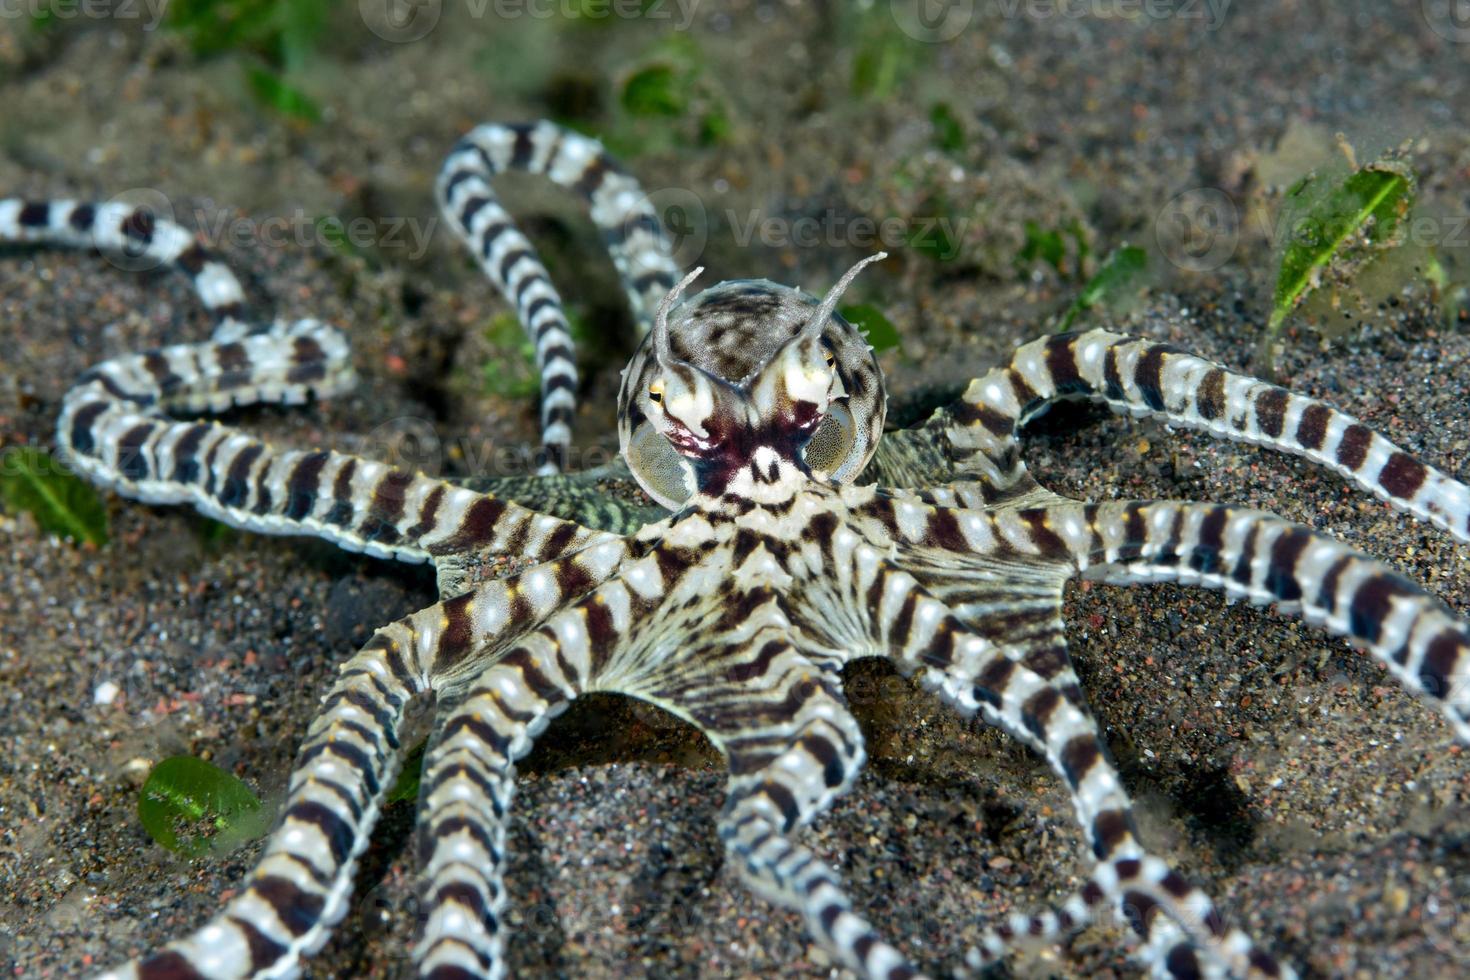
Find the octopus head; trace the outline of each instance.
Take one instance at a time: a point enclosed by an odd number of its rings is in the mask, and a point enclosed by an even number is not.
[[[697,491],[720,493],[735,474],[759,462],[762,471],[800,474],[811,479],[851,482],[870,458],[881,436],[886,407],[881,372],[863,336],[835,311],[843,291],[864,266],[883,257],[881,253],[856,264],[820,301],[797,289],[762,280],[725,281],[676,306],[682,293],[702,270],[696,270],[671,291],[660,304],[653,327],[624,373],[619,400],[619,430],[623,454],[640,485],[660,504],[675,510]]]

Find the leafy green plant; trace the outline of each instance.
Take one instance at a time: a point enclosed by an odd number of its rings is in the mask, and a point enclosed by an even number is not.
[[[1085,284],[1072,304],[1058,321],[1057,331],[1067,331],[1080,314],[1099,306],[1104,306],[1125,296],[1137,287],[1147,270],[1147,255],[1142,248],[1126,245],[1113,251],[1104,262],[1096,274]]]
[[[15,447],[0,454],[0,500],[7,508],[31,513],[43,530],[70,538],[77,542],[101,546],[108,541],[108,521],[105,506],[93,488],[73,474],[46,451],[33,447]]]
[[[271,816],[251,790],[235,776],[203,760],[184,755],[163,759],[152,770],[139,795],[137,811],[140,822],[153,840],[170,851],[192,858],[227,852],[264,834],[269,828]]]
[[[677,59],[645,66],[626,78],[619,93],[619,104],[635,129],[652,125],[672,126],[665,136],[675,144],[692,144],[707,147],[725,142],[731,134],[732,125],[725,102],[707,82],[699,66]],[[685,129],[692,129],[692,137],[685,134]],[[692,126],[674,124],[691,122]]]
[[[624,109],[636,116],[652,116],[679,117],[688,109],[687,97],[679,83],[674,66],[664,63],[650,65],[636,71],[624,81],[620,94],[620,100]]]
[[[934,131],[934,141],[936,146],[943,151],[953,153],[961,151],[966,145],[964,130],[959,120],[948,103],[936,102],[930,108],[930,121]]]
[[[168,5],[165,24],[188,39],[193,52],[202,57],[236,55],[244,59],[247,85],[257,101],[290,117],[311,121],[320,120],[320,108],[294,82],[316,52],[325,31],[332,6],[329,0],[174,0]]]
[[[1039,260],[1048,264],[1064,279],[1080,279],[1090,254],[1087,236],[1080,222],[1074,220],[1060,229],[1044,229],[1034,220],[1026,220],[1023,227],[1024,241],[1015,263],[1019,269],[1027,269]]]
[[[868,5],[865,9],[854,4],[842,26],[848,39],[845,46],[852,52],[850,87],[854,97],[874,101],[888,101],[922,68],[931,54],[932,45],[918,43],[902,31],[887,9],[887,5]]]
[[[411,750],[404,759],[401,770],[394,786],[387,795],[386,806],[401,803],[413,803],[418,799],[422,776],[423,763],[428,739],[423,739]]]
[[[635,157],[660,144],[710,146],[724,143],[730,138],[733,126],[724,92],[704,70],[706,60],[696,41],[681,35],[670,35],[651,49],[642,63],[623,78],[617,90],[620,118],[612,133],[603,134],[604,141],[623,157]]]
[[[1263,368],[1268,377],[1273,373],[1274,348],[1287,317],[1330,277],[1348,279],[1377,254],[1396,247],[1402,242],[1401,228],[1414,202],[1416,185],[1412,170],[1403,161],[1388,159],[1369,164],[1340,177],[1313,173],[1297,181],[1286,193],[1277,226],[1285,231],[1272,306],[1261,350]]]
[[[869,344],[876,353],[899,346],[900,338],[897,330],[894,326],[879,309],[869,304],[856,304],[839,307],[839,314],[863,332]]]

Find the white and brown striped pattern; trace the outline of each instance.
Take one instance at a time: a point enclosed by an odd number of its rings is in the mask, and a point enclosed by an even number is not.
[[[584,691],[638,696],[700,726],[729,759],[731,792],[719,828],[732,862],[761,894],[803,913],[815,942],[859,976],[901,980],[920,974],[847,900],[839,876],[800,845],[796,834],[851,786],[865,755],[837,677],[854,657],[886,656],[963,712],[978,714],[1040,752],[1068,787],[1092,852],[1087,884],[1055,909],[996,924],[973,955],[982,966],[1025,941],[1056,941],[1109,904],[1132,918],[1143,960],[1156,975],[1290,976],[1139,839],[1125,792],[1066,651],[1060,605],[1063,582],[1080,574],[1112,582],[1178,581],[1273,605],[1357,643],[1445,713],[1460,740],[1470,742],[1470,626],[1414,584],[1328,537],[1262,513],[1180,502],[1084,504],[1043,491],[1025,472],[1016,431],[1055,398],[1076,396],[1308,456],[1463,540],[1470,539],[1470,491],[1331,408],[1166,347],[1100,332],[1042,338],[972,385],[963,400],[899,437],[877,470],[904,476],[905,489],[850,485],[881,428],[884,393],[876,365],[839,320],[812,316],[810,298],[773,284],[745,282],[707,290],[652,338],[618,405],[628,432],[645,419],[694,487],[676,514],[621,536],[537,513],[504,500],[334,452],[280,452],[227,427],[168,418],[262,400],[294,401],[335,392],[350,381],[345,343],[335,330],[307,320],[116,359],[89,371],[63,401],[58,437],[64,455],[93,480],[145,500],[181,503],[253,531],[308,534],[375,555],[439,563],[442,602],[384,628],[344,667],[303,747],[283,814],[259,867],[211,924],[114,974],[152,979],[293,976],[343,913],[354,859],[364,846],[398,755],[397,728],[407,701],[431,689],[440,698],[421,797],[427,919],[414,953],[419,975],[447,980],[505,974],[506,896],[502,878],[515,763],[550,719]],[[548,386],[545,443],[565,447],[575,373],[560,304],[540,264],[489,191],[488,178],[509,168],[539,172],[588,195],[641,320],[675,280],[651,207],[591,140],[543,125],[477,128],[448,161],[440,199],[533,335]],[[175,227],[109,206],[0,202],[0,238],[143,249],[190,272],[212,309],[232,309],[226,275]],[[841,409],[858,441],[818,468],[805,456],[814,434]],[[506,553],[533,563],[510,577],[472,586],[460,567],[484,553]]]
[[[973,381],[961,400],[937,413],[926,425],[943,433],[955,462],[1001,492],[1029,483],[1019,456],[1018,429],[1062,397],[1100,400],[1117,412],[1134,416],[1156,416],[1172,424],[1204,430],[1230,440],[1262,445],[1308,458],[1324,465],[1398,507],[1470,542],[1470,488],[1421,462],[1353,418],[1320,401],[1228,369],[1168,345],[1096,330],[1045,337],[1018,348],[1008,364]]]
[[[508,170],[539,174],[584,196],[624,286],[640,331],[648,331],[655,305],[680,277],[656,210],[636,181],[595,140],[547,122],[521,125],[484,124],[467,133],[446,159],[437,182],[437,197],[446,220],[477,258],[486,274],[513,307],[534,345],[541,381],[542,473],[557,473],[565,466],[576,404],[577,376],[574,344],[561,299],[532,243],[522,234],[493,191],[491,178]]]
[[[549,560],[602,534],[425,475],[330,451],[279,450],[218,423],[174,421],[161,410],[214,411],[264,400],[294,402],[335,392],[353,382],[341,333],[312,321],[301,321],[235,342],[182,345],[108,361],[89,371],[65,397],[58,427],[58,444],[66,461],[80,473],[125,495],[152,503],[188,503],[203,513],[237,527],[269,534],[305,534],[325,538],[348,550],[413,562],[473,554],[508,553]]]
[[[156,214],[149,207],[121,202],[93,203],[67,200],[33,201],[0,198],[0,242],[11,241],[94,249],[152,266],[171,265],[190,277],[201,301],[217,322],[213,338],[222,342],[235,341],[252,332],[267,329],[268,324],[247,325],[244,293],[236,276],[199,238],[168,218]]]
[[[1068,783],[1100,864],[1085,891],[1052,913],[1010,921],[988,937],[984,961],[998,957],[1017,937],[1049,938],[1085,923],[1089,908],[1108,898],[1123,908],[1164,914],[1197,945],[1150,942],[1172,971],[1191,976],[1200,950],[1215,949],[1230,976],[1280,969],[1246,939],[1211,916],[1209,900],[1138,846],[1128,801],[1109,762],[1067,656],[1059,615],[1061,578],[1075,572],[1113,583],[1168,581],[1202,585],[1297,614],[1369,651],[1409,688],[1437,704],[1462,741],[1470,742],[1470,627],[1414,583],[1325,535],[1267,514],[1215,505],[1171,502],[1086,504],[1063,500],[1046,506],[955,510],[879,493],[857,509],[903,545],[888,580],[859,578],[879,616],[897,624],[888,643],[900,663],[922,666],[937,690],[963,710],[979,712],[1045,755]],[[935,566],[934,552],[951,554],[953,567],[991,572],[965,584]],[[997,575],[1033,585],[1007,602]],[[938,602],[919,583],[928,580],[955,605]],[[876,569],[881,562],[876,547],[856,564]],[[1006,564],[1024,565],[1028,574],[1006,572]],[[1046,568],[1067,571],[1047,583]]]
[[[325,538],[348,550],[413,562],[485,553],[511,553],[546,560],[606,535],[438,480],[331,451],[278,451],[234,429],[214,423],[176,421],[167,415],[212,412],[263,402],[295,404],[340,393],[355,384],[346,341],[339,330],[312,320],[280,321],[261,329],[243,329],[235,302],[213,305],[221,324],[214,341],[171,346],[105,361],[86,372],[64,397],[56,437],[63,458],[78,472],[125,495],[152,503],[189,503],[203,513],[237,527],[269,534],[305,534]],[[0,202],[0,236],[70,246],[95,244],[114,251],[130,242],[193,273],[206,302],[228,300],[234,276],[178,226],[121,205]]]
[[[432,629],[432,617],[420,614],[382,629],[364,649],[344,665],[303,745],[280,817],[256,867],[240,891],[209,924],[148,957],[101,975],[101,980],[170,980],[200,977],[294,977],[300,958],[319,949],[349,906],[355,861],[366,847],[384,795],[393,784],[400,757],[397,729],[407,702],[426,688],[427,672],[418,654],[428,640],[415,631],[420,622]]]

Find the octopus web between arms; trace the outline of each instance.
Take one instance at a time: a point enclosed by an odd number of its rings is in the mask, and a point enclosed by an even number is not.
[[[65,397],[57,438],[71,465],[97,482],[149,503],[182,503],[247,530],[323,537],[349,550],[438,566],[442,602],[383,627],[343,666],[305,740],[277,826],[252,874],[211,923],[107,977],[292,976],[347,910],[353,872],[396,771],[404,706],[432,689],[438,700],[419,801],[425,904],[413,960],[425,978],[504,975],[506,830],[516,760],[571,699],[597,690],[639,697],[699,726],[729,761],[729,793],[718,827],[732,863],[766,899],[801,911],[813,940],[862,977],[902,978],[919,974],[847,900],[840,877],[799,842],[799,832],[854,783],[865,749],[841,691],[840,670],[855,657],[886,657],[964,714],[977,714],[1038,751],[1068,786],[1092,856],[1084,886],[1054,908],[997,923],[970,954],[971,967],[998,960],[1019,942],[1056,942],[1110,906],[1129,918],[1144,962],[1161,976],[1280,976],[1291,972],[1215,911],[1209,898],[1146,848],[1066,650],[1060,598],[1067,579],[1197,584],[1282,608],[1357,644],[1444,712],[1460,741],[1470,742],[1470,626],[1411,581],[1329,537],[1263,512],[1189,501],[1079,503],[1040,488],[1020,460],[1019,428],[1060,398],[1076,398],[1308,457],[1460,540],[1470,540],[1470,490],[1331,407],[1166,346],[1096,330],[1030,342],[921,425],[882,438],[886,396],[879,367],[859,334],[833,310],[855,267],[822,300],[764,280],[724,282],[688,299],[657,220],[636,185],[592,140],[545,124],[477,127],[451,153],[439,181],[440,205],[533,336],[542,375],[543,475],[516,488],[573,521],[478,491],[335,452],[278,451],[234,429],[185,417],[258,401],[294,402],[339,391],[352,382],[343,335],[318,321],[251,323],[235,276],[182,228],[125,206],[0,200],[0,239],[126,250],[179,266],[219,321],[213,340],[111,359],[86,373]],[[670,514],[652,518],[558,474],[570,437],[576,370],[561,303],[534,251],[491,192],[490,177],[511,168],[540,173],[587,196],[645,335],[624,377],[617,407],[621,446],[634,478]],[[467,564],[496,553],[532,563],[502,580],[473,583]]]

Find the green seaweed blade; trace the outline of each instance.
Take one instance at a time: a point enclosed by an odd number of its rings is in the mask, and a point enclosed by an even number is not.
[[[258,798],[243,782],[231,774],[203,760],[185,756],[163,759],[153,768],[140,793],[137,806],[138,818],[152,839],[166,849],[190,858],[225,852],[264,834],[270,820]],[[180,833],[180,827],[198,824],[207,820],[212,832]]]
[[[45,450],[29,446],[10,449],[0,455],[0,500],[8,509],[26,511],[33,514],[42,530],[100,547],[108,541],[108,521],[105,505],[94,489],[71,472]]]

